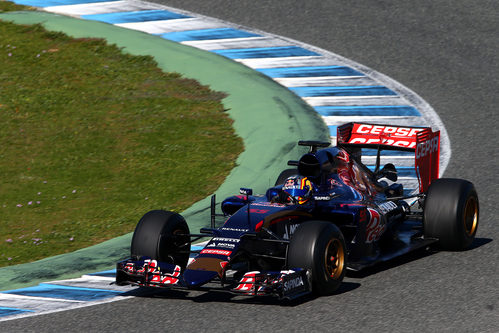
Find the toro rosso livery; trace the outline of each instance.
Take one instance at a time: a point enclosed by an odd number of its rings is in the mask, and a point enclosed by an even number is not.
[[[458,179],[438,179],[439,149],[439,132],[434,132],[429,128],[349,123],[338,128],[337,146],[315,141],[300,141],[298,145],[309,146],[309,151],[298,160],[287,162],[292,168],[282,171],[273,187],[269,188],[264,195],[253,195],[252,190],[242,188],[239,195],[227,198],[221,204],[222,215],[215,212],[216,203],[213,196],[211,207],[211,228],[202,228],[198,234],[190,233],[187,223],[180,214],[158,210],[147,213],[139,222],[134,233],[131,246],[131,259],[117,263],[116,283],[170,288],[205,289],[216,288],[251,296],[270,295],[290,299],[312,292],[318,295],[331,294],[339,287],[347,269],[358,270],[422,247],[433,245],[445,250],[463,250],[470,246],[477,230],[479,209],[477,193],[470,182]],[[416,173],[419,181],[419,192],[404,196],[403,185],[396,183],[397,171],[392,163],[380,168],[380,154],[381,150],[400,150],[414,152]],[[362,148],[375,148],[378,152],[375,170],[371,170],[361,163]],[[201,251],[191,251],[191,244],[205,237],[212,237]],[[216,228],[216,220],[223,217],[224,224]]]

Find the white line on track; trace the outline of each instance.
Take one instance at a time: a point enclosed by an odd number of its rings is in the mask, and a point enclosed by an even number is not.
[[[205,29],[222,28],[227,26],[223,24],[215,21],[206,21],[202,19],[198,18],[186,18],[182,19],[168,20],[163,20],[143,22],[124,23],[114,24],[117,26],[134,30],[145,32],[151,34],[158,34],[183,31]]]
[[[317,97],[304,97],[303,100],[312,106],[326,106],[330,105],[357,106],[384,105],[392,106],[403,105],[410,105],[406,100],[399,96],[354,96],[321,96]]]
[[[320,77],[309,77],[301,78],[303,77],[281,78],[274,78],[275,81],[287,87],[314,86],[373,86],[378,84],[372,79],[367,77],[349,76],[324,76]]]
[[[22,297],[20,296],[10,298],[11,300],[15,299],[17,301],[11,305],[16,308],[21,308],[28,311],[3,317],[0,317],[0,322],[27,317],[42,315],[85,307],[129,299],[135,296],[117,296],[101,300],[88,302],[82,302],[80,301],[72,302],[64,300],[52,300],[45,298],[38,297],[38,299]],[[0,301],[3,305],[8,301],[7,297],[0,296]]]
[[[290,58],[288,57],[265,58],[247,59],[243,59],[235,60],[251,68],[282,68],[293,67],[312,66],[316,66],[337,65],[334,61],[322,56],[299,56]]]
[[[247,38],[236,38],[213,40],[191,41],[185,41],[180,43],[201,49],[209,51],[209,50],[230,49],[248,48],[271,47],[288,46],[293,45],[288,42],[273,38],[267,37],[251,37]]]
[[[401,125],[410,122],[411,124],[415,124],[419,123],[420,117],[411,117],[389,116],[327,116],[322,118],[327,125],[341,125],[351,121],[354,122],[380,123],[393,124],[400,123]]]
[[[70,5],[53,6],[44,8],[45,11],[72,16],[90,15],[121,12],[129,12],[142,10],[161,9],[161,6],[156,4],[151,3],[126,1],[111,1],[107,2],[101,2],[97,5],[94,3]]]

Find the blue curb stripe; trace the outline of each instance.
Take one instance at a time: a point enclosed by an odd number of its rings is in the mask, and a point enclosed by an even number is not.
[[[411,106],[318,106],[313,108],[321,115],[325,117],[330,116],[421,116],[418,110]]]
[[[337,127],[339,126],[333,125],[328,125],[329,130],[331,138],[332,137],[336,137],[337,135]]]
[[[283,47],[253,48],[241,49],[231,49],[213,50],[212,52],[226,57],[232,59],[240,59],[263,58],[290,57],[299,56],[320,56],[316,53],[297,46],[285,46]]]
[[[117,296],[124,292],[102,289],[86,288],[74,287],[42,283],[37,286],[1,292],[3,293],[30,296],[53,298],[82,301],[92,301]]]
[[[126,12],[108,13],[104,14],[82,15],[81,18],[91,20],[100,21],[111,24],[128,23],[151,21],[168,20],[184,18],[188,18],[189,16],[184,15],[164,10],[143,10],[145,11]]]
[[[257,34],[231,28],[216,28],[214,29],[206,29],[185,31],[165,33],[160,35],[163,38],[174,41],[179,42],[187,41],[204,40],[212,40],[234,38],[238,38],[257,37],[262,36]]]
[[[333,96],[377,96],[392,95],[396,95],[396,93],[386,87],[382,86],[345,86],[316,87],[312,87],[308,86],[306,87],[287,87],[292,91],[301,97],[310,97]]]
[[[309,66],[305,67],[276,68],[260,68],[254,69],[270,77],[275,78],[305,77],[312,77],[335,76],[364,76],[363,74],[351,68],[344,66]]]
[[[0,307],[0,317],[8,316],[28,312],[34,312],[33,310],[29,310],[14,308],[4,307]]]
[[[112,269],[112,270],[103,271],[89,274],[86,275],[94,276],[111,277],[115,277],[116,273],[116,269]]]
[[[80,4],[97,3],[101,2],[118,1],[116,0],[8,0],[13,2],[15,2],[14,3],[23,5],[43,8],[46,7],[66,5],[73,5]]]
[[[408,196],[413,194],[414,190],[416,190],[416,188],[406,189],[404,187],[404,191],[403,189],[404,196]]]

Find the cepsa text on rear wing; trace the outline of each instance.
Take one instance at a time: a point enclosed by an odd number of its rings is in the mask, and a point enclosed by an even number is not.
[[[389,150],[410,151],[415,153],[415,166],[419,184],[419,192],[423,193],[427,191],[429,186],[433,180],[439,177],[440,134],[440,131],[434,131],[429,127],[397,126],[379,124],[357,123],[348,123],[338,127],[337,132],[337,145],[346,148],[350,147],[378,149],[378,151],[385,150]]]

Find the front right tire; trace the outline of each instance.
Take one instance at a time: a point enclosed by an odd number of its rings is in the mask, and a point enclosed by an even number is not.
[[[322,221],[309,221],[301,224],[296,230],[290,242],[287,257],[288,264],[287,265],[289,269],[298,268],[303,268],[308,270],[311,274],[312,291],[317,295],[330,295],[339,288],[346,272],[346,247],[343,235],[337,226],[331,223]]]

